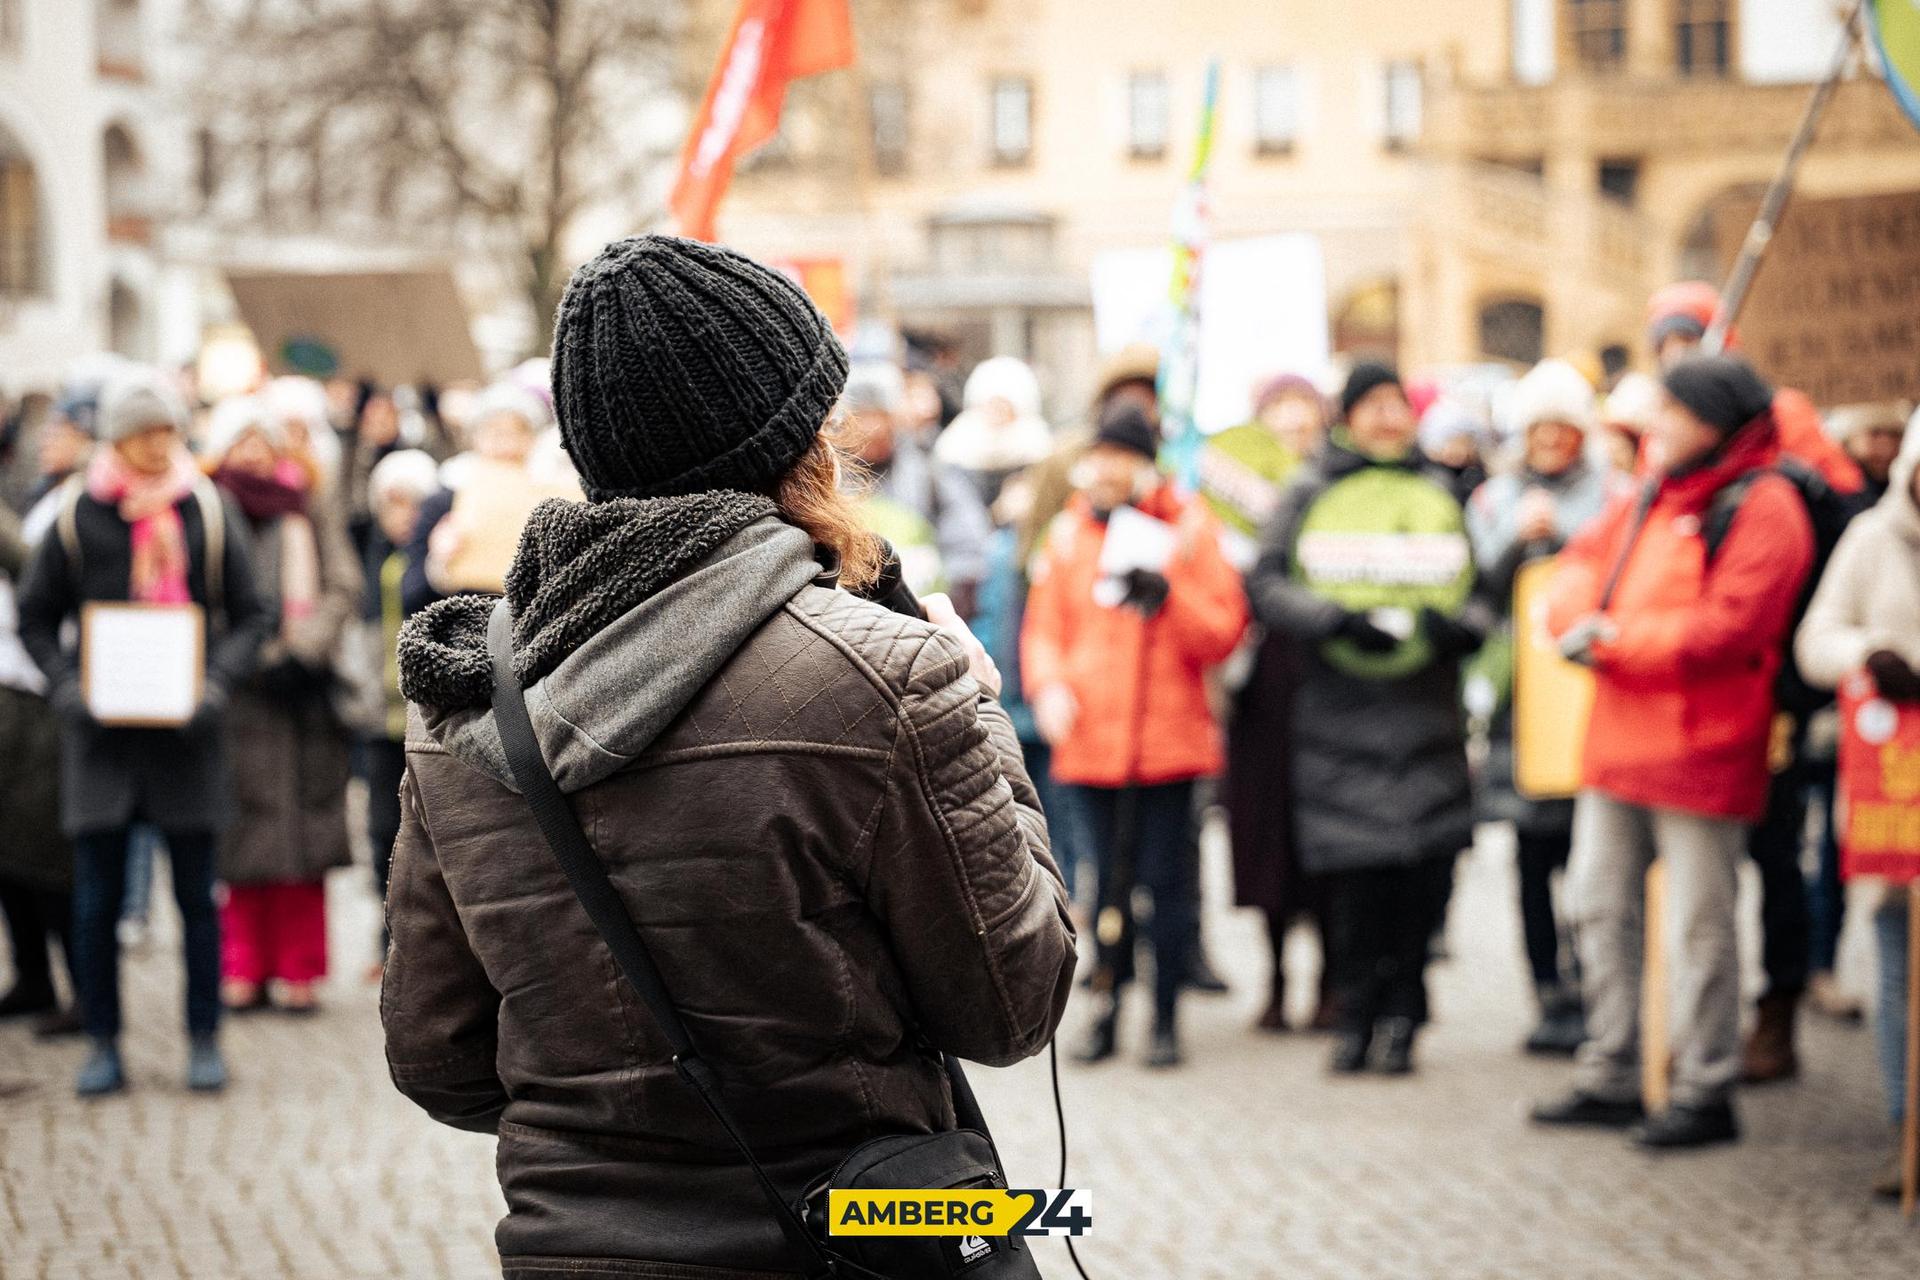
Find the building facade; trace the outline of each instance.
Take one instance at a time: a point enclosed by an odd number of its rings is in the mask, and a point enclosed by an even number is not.
[[[1321,243],[1332,344],[1337,353],[1383,352],[1422,368],[1634,345],[1647,292],[1684,270],[1705,270],[1698,232],[1715,201],[1744,196],[1770,175],[1839,39],[1839,19],[1810,0],[1366,0],[1336,6],[1295,0],[1130,1],[854,0],[860,64],[795,87],[779,141],[744,165],[720,220],[725,239],[769,259],[842,259],[862,313],[955,342],[966,359],[1005,352],[1034,359],[1056,391],[1055,412],[1071,412],[1096,361],[1087,271],[1101,251],[1164,244],[1192,147],[1208,60],[1222,68],[1209,206],[1216,239],[1305,231]],[[1880,85],[1859,80],[1841,89],[1805,169],[1806,189],[1822,194],[1920,187],[1920,143]],[[707,0],[688,57],[710,65],[733,4]]]
[[[190,303],[191,283],[169,268],[162,240],[179,183],[181,138],[167,123],[163,70],[152,59],[156,33],[174,18],[172,0],[0,0],[0,386],[10,393],[50,385],[73,356],[108,349],[143,360],[185,356],[169,338],[177,313]]]

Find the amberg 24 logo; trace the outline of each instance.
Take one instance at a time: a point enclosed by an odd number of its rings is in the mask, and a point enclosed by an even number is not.
[[[1090,1192],[1077,1189],[966,1188],[946,1190],[864,1190],[830,1189],[828,1200],[828,1231],[837,1236],[952,1236],[957,1237],[1083,1235],[1092,1228]]]

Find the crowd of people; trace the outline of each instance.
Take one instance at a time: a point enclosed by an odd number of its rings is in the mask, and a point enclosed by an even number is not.
[[[1288,1032],[1287,938],[1305,923],[1323,956],[1309,1029],[1332,1033],[1332,1072],[1411,1073],[1459,856],[1486,822],[1513,826],[1519,934],[1539,1018],[1523,1049],[1575,1058],[1570,1091],[1532,1113],[1538,1124],[1627,1127],[1650,1149],[1734,1140],[1734,1088],[1793,1076],[1798,1010],[1857,1020],[1864,1011],[1832,976],[1846,895],[1835,831],[1833,688],[1863,670],[1891,702],[1920,700],[1920,441],[1902,405],[1816,407],[1733,355],[1699,352],[1718,299],[1694,283],[1652,299],[1644,374],[1549,358],[1497,390],[1418,379],[1360,360],[1331,387],[1290,372],[1254,388],[1252,420],[1208,438],[1191,478],[1168,472],[1154,349],[1128,346],[1105,362],[1086,412],[1050,425],[1034,370],[1010,356],[982,361],[962,383],[913,359],[855,361],[829,418],[840,478],[916,593],[946,595],[992,655],[1008,722],[1045,811],[1059,873],[1096,945],[1072,1052],[1088,1066],[1116,1057],[1137,951],[1151,955],[1150,1067],[1179,1066],[1183,993],[1218,987],[1201,929],[1199,836],[1211,810],[1224,809],[1237,905],[1262,912],[1272,946],[1272,988],[1257,1030]],[[0,508],[0,773],[9,819],[0,882],[16,977],[0,1011],[88,1041],[76,1088],[88,1097],[122,1090],[118,954],[140,939],[148,863],[163,848],[183,922],[190,1087],[215,1091],[227,1078],[216,1032],[223,1012],[313,1012],[327,969],[325,876],[350,861],[349,779],[366,780],[366,837],[380,893],[400,830],[407,716],[397,649],[406,621],[445,597],[505,587],[500,528],[516,534],[541,498],[580,492],[556,431],[547,362],[530,362],[490,388],[392,389],[285,376],[208,404],[183,375],[90,360],[52,397],[23,402],[8,425],[7,505]],[[90,602],[196,603],[209,619],[201,704],[182,727],[102,726],[88,705],[74,632]],[[1544,622],[1563,657],[1592,671],[1594,697],[1577,794],[1530,794],[1515,784],[1514,651],[1536,619],[1515,616],[1516,582],[1529,564],[1555,563]],[[1654,1115],[1643,1106],[1640,1031],[1646,871],[1660,860],[1674,919],[1671,1103]],[[1866,892],[1880,976],[1873,1007],[1890,1110],[1899,1119],[1906,1001],[1904,895]],[[1767,987],[1743,1044],[1736,922],[1738,871],[1749,856],[1760,870]],[[53,960],[68,964],[78,1007],[62,1008]]]

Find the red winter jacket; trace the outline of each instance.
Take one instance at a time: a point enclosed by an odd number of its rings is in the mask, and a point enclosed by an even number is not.
[[[1206,693],[1205,672],[1230,656],[1249,623],[1240,577],[1223,557],[1217,523],[1204,506],[1164,486],[1138,505],[1144,513],[1179,526],[1181,539],[1165,571],[1170,595],[1150,625],[1135,607],[1103,607],[1092,596],[1106,531],[1081,495],[1051,525],[1047,542],[1035,559],[1022,636],[1022,681],[1030,696],[1049,685],[1062,682],[1071,690],[1080,710],[1068,735],[1053,745],[1052,773],[1060,782],[1103,787],[1183,781],[1219,772],[1224,751]]]
[[[1767,753],[1774,706],[1773,687],[1795,605],[1814,555],[1813,531],[1803,503],[1790,480],[1763,476],[1748,491],[1711,565],[1701,533],[1702,519],[1715,493],[1749,471],[1770,466],[1782,453],[1772,413],[1737,432],[1722,455],[1705,469],[1663,480],[1642,529],[1632,536],[1637,495],[1623,494],[1561,552],[1548,623],[1557,635],[1597,608],[1606,579],[1626,548],[1626,563],[1606,614],[1619,630],[1615,639],[1594,644],[1597,687],[1584,753],[1584,784],[1629,803],[1756,822],[1764,812],[1769,779]]]

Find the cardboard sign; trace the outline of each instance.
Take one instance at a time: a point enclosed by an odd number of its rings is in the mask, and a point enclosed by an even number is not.
[[[1838,837],[1842,849],[1842,877],[1872,875],[1903,884],[1920,878],[1920,702],[1895,703],[1879,697],[1870,677],[1861,672],[1848,677],[1839,690],[1840,727]]]
[[[200,704],[204,680],[204,618],[200,606],[100,603],[85,604],[81,616],[81,674],[83,695],[90,713],[100,724],[113,727],[178,728],[187,724]]]
[[[1581,787],[1584,746],[1594,693],[1593,673],[1563,658],[1546,625],[1547,605],[1555,561],[1543,558],[1524,565],[1516,574],[1513,599],[1514,639],[1513,712],[1515,785],[1520,794],[1533,800],[1572,797]]]
[[[461,531],[461,540],[444,573],[444,583],[449,589],[501,593],[526,523],[537,505],[548,498],[579,500],[582,495],[577,485],[562,485],[538,481],[521,468],[476,459],[459,484],[448,519]]]
[[[1920,383],[1920,209],[1920,190],[1893,194],[1824,199],[1794,198],[1777,229],[1736,327],[1742,350],[1761,372],[1777,384],[1802,390],[1820,407],[1912,398]],[[1731,265],[1758,206],[1752,199],[1724,203],[1713,215],[1713,241],[1722,264]]]

